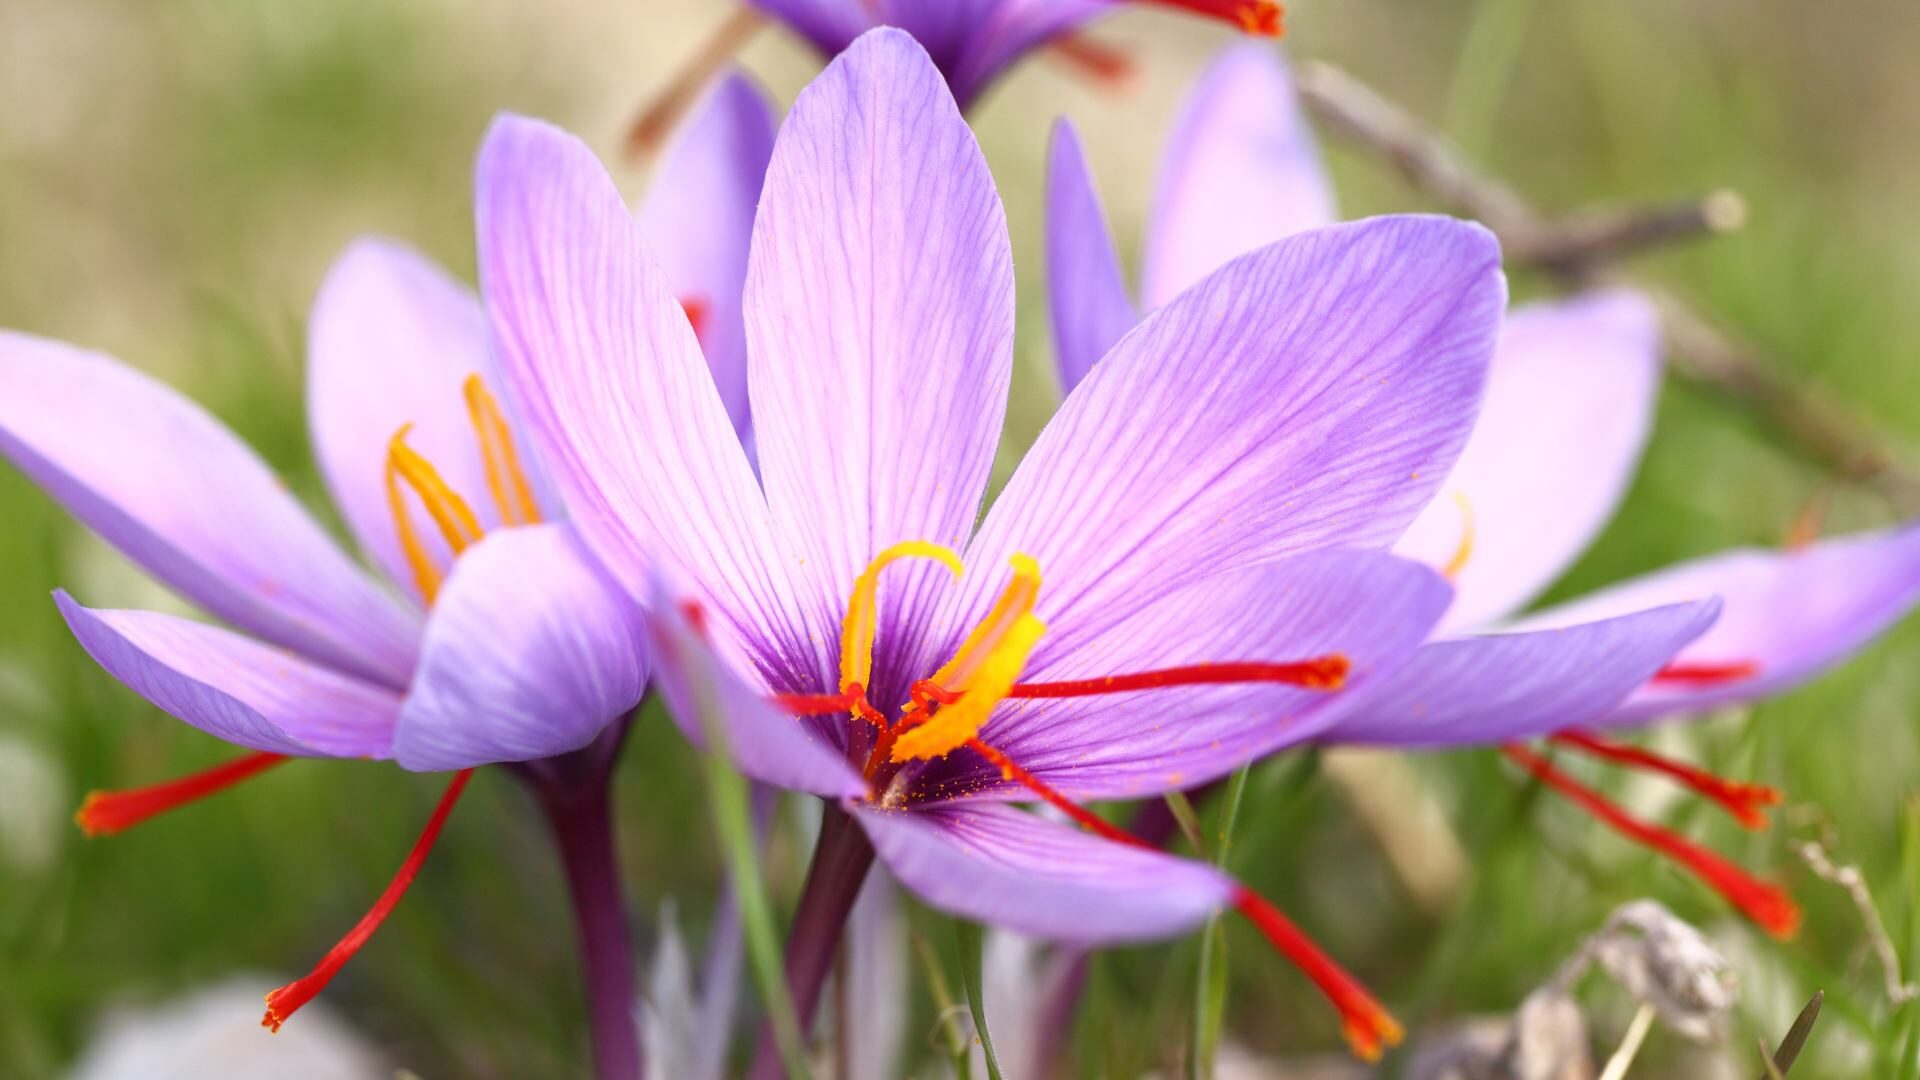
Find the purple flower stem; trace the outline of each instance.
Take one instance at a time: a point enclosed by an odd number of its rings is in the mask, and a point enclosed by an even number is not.
[[[863,829],[841,807],[828,802],[823,813],[820,834],[786,948],[786,973],[789,991],[802,1032],[810,1029],[825,981],[839,953],[839,944],[850,912],[873,862],[874,850]],[[779,1048],[770,1023],[764,1023],[760,1033],[755,1060],[748,1076],[754,1080],[778,1080],[784,1074]]]
[[[633,941],[620,879],[610,811],[609,776],[627,725],[622,721],[585,750],[519,767],[515,771],[530,785],[552,829],[567,880],[576,925],[588,1011],[595,1073],[599,1080],[639,1080],[643,1073],[641,1037],[635,1016],[636,990]]]

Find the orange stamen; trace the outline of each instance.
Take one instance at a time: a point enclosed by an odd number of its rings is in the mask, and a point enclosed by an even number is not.
[[[1758,663],[1753,661],[1737,661],[1720,663],[1676,663],[1663,668],[1653,676],[1652,682],[1692,686],[1707,686],[1740,681],[1754,677],[1760,670]]]
[[[1668,776],[1722,807],[1747,829],[1759,829],[1768,823],[1765,808],[1781,805],[1784,796],[1778,789],[1761,784],[1729,780],[1689,764],[1628,744],[1605,740],[1591,734],[1577,731],[1562,731],[1551,736],[1552,741],[1575,748],[1600,758]]]
[[[1284,956],[1308,977],[1341,1015],[1343,1034],[1357,1057],[1370,1062],[1379,1060],[1384,1046],[1399,1043],[1404,1030],[1358,981],[1348,974],[1271,903],[1246,886],[1236,883],[1231,903]],[[1003,778],[1021,784],[1085,828],[1109,841],[1151,852],[1158,849],[1087,810],[1012,761],[1006,754],[974,737],[965,744],[1000,770]]]
[[[479,375],[473,374],[465,380],[464,389],[471,422],[480,444],[489,489],[500,512],[502,523],[510,526],[539,523],[541,517],[531,484],[522,466],[509,427],[497,401],[485,386]]]
[[[1462,534],[1455,551],[1441,571],[1443,578],[1449,582],[1455,582],[1470,560],[1473,553],[1476,536],[1476,520],[1471,502],[1464,492],[1456,490],[1454,496],[1462,516]]]
[[[684,297],[679,300],[687,319],[697,338],[704,341],[706,334],[706,327],[710,312],[708,304],[703,299]]]
[[[1138,73],[1134,57],[1127,51],[1083,34],[1066,34],[1054,40],[1050,46],[1052,54],[1069,65],[1078,73],[1110,90],[1118,90],[1130,85],[1136,80]]]
[[[75,815],[76,824],[90,837],[117,833],[167,811],[222,791],[289,759],[285,754],[257,752],[192,775],[148,787],[116,792],[95,791],[88,794]]]
[[[1283,36],[1284,7],[1273,0],[1148,0],[1154,3],[1178,8],[1231,23],[1250,35],[1278,38]]]
[[[1238,886],[1233,899],[1234,907],[1256,927],[1274,948],[1300,969],[1336,1008],[1341,1016],[1342,1033],[1356,1057],[1371,1063],[1379,1061],[1385,1047],[1400,1043],[1405,1031],[1372,994],[1325,953],[1268,900],[1244,886]]]
[[[1797,932],[1801,916],[1798,906],[1783,888],[1757,879],[1721,857],[1668,830],[1636,819],[1595,792],[1564,774],[1546,760],[1515,744],[1506,744],[1501,751],[1549,787],[1623,835],[1662,854],[1689,870],[1772,936],[1789,939]]]
[[[349,960],[362,948],[397,905],[415,878],[438,837],[445,822],[471,777],[472,768],[456,772],[415,845],[390,883],[371,909],[323,958],[307,976],[274,990],[266,995],[266,1011],[261,1025],[275,1032],[298,1010],[318,995]]]
[[[1341,689],[1352,664],[1343,654],[1331,654],[1304,661],[1283,663],[1249,662],[1207,663],[1076,680],[1014,684],[1006,696],[1018,699],[1069,698],[1182,686],[1257,683],[1272,683],[1326,691]],[[939,701],[938,686],[928,687],[928,695]]]

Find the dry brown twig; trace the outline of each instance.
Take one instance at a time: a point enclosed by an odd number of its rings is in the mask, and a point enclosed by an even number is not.
[[[1882,970],[1887,998],[1896,1008],[1920,997],[1920,986],[1902,980],[1899,956],[1869,891],[1863,875],[1856,866],[1835,864],[1825,846],[1813,841],[1803,841],[1793,845],[1793,850],[1815,875],[1847,892],[1858,910],[1872,949]]]
[[[1452,211],[1482,221],[1500,236],[1511,263],[1540,269],[1573,286],[1615,279],[1614,263],[1647,246],[1738,227],[1746,214],[1737,197],[1721,191],[1689,204],[1651,210],[1594,211],[1561,218],[1547,218],[1515,189],[1471,164],[1445,137],[1346,72],[1325,62],[1302,62],[1297,80],[1306,106],[1335,136],[1391,164],[1410,185]],[[1752,350],[1738,343],[1676,294],[1642,285],[1660,308],[1676,374],[1761,415],[1815,461],[1849,481],[1873,485],[1903,511],[1920,510],[1920,477],[1867,434],[1867,426],[1799,387]]]

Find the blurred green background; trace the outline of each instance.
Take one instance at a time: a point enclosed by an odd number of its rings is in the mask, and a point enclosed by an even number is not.
[[[307,448],[300,397],[304,310],[330,258],[358,233],[396,234],[471,273],[469,169],[478,138],[496,109],[553,118],[602,148],[631,192],[644,188],[644,165],[618,157],[625,123],[730,10],[701,0],[281,4],[275,0],[5,0],[0,19],[0,324],[106,349],[188,390],[254,443],[316,509],[324,504]],[[1290,10],[1290,49],[1335,60],[1451,131],[1548,207],[1739,189],[1753,209],[1746,231],[1642,260],[1639,268],[1688,296],[1900,447],[1920,435],[1920,100],[1920,4],[1891,0],[1811,7],[1779,0],[1303,0]],[[1809,913],[1799,940],[1780,946],[1752,932],[1695,883],[1522,784],[1487,753],[1425,757],[1414,768],[1472,868],[1442,915],[1416,903],[1339,787],[1296,760],[1257,771],[1234,862],[1418,1027],[1473,1012],[1508,1010],[1621,901],[1648,894],[1709,929],[1739,964],[1743,1002],[1726,1048],[1701,1052],[1658,1030],[1636,1075],[1757,1076],[1755,1039],[1775,1040],[1814,988],[1829,993],[1807,1075],[1911,1076],[1916,1008],[1892,1008],[1849,898],[1804,871],[1787,844],[1814,837],[1864,869],[1907,966],[1920,964],[1917,621],[1838,672],[1783,700],[1658,736],[1657,745],[1787,789],[1791,804],[1772,830],[1751,835],[1646,783],[1612,777],[1610,791],[1792,886]],[[240,968],[297,975],[358,917],[394,869],[438,793],[439,782],[378,765],[304,762],[121,836],[86,842],[67,819],[86,789],[146,784],[224,759],[231,751],[156,712],[96,670],[66,633],[47,596],[57,582],[93,605],[178,607],[8,469],[0,472],[0,1076],[57,1076],[108,1008],[166,998]],[[482,775],[402,909],[326,997],[399,1064],[429,1076],[569,1076],[586,1054],[565,906],[539,821],[505,775]],[[1097,25],[1097,37],[1133,51],[1143,77],[1118,93],[1043,55],[1020,67],[974,114],[1011,217],[1021,282],[1020,366],[1004,461],[1014,460],[1053,408],[1038,247],[1042,153],[1054,115],[1079,122],[1126,248],[1134,247],[1162,136],[1183,87],[1230,32],[1165,11],[1130,10]],[[1775,544],[1828,479],[1761,425],[1709,395],[1669,385],[1649,458],[1622,514],[1555,596],[1737,543]],[[696,761],[656,714],[640,724],[619,777],[624,865],[641,916],[672,895],[697,943],[718,878]],[[1197,949],[1191,941],[1104,957],[1076,1049],[1084,1076],[1131,1075],[1178,1059]],[[1263,1055],[1338,1045],[1329,1016],[1296,975],[1235,928],[1230,1038]],[[817,66],[791,38],[763,31],[741,60],[787,101]],[[1350,213],[1418,205],[1375,164],[1331,154]],[[1828,524],[1834,531],[1891,521],[1894,511],[1869,493],[1839,489]],[[776,902],[792,904],[805,854],[779,842],[771,859]],[[1631,1006],[1616,992],[1591,991],[1599,1040],[1616,1039]],[[921,993],[908,1048],[929,1057],[931,1000]]]

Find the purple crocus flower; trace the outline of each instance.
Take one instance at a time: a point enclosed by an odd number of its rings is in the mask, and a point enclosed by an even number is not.
[[[1373,1051],[1396,1030],[1379,1006],[1266,903],[1212,868],[1072,829],[1003,805],[1045,797],[1100,829],[1071,799],[1136,798],[1199,782],[1328,729],[1351,697],[1405,660],[1435,625],[1450,596],[1439,574],[1376,549],[1401,534],[1448,471],[1471,426],[1505,295],[1494,241],[1480,226],[1432,217],[1387,218],[1322,231],[1255,252],[1195,286],[1123,339],[1068,401],[975,531],[1005,406],[1013,351],[1013,277],[1003,211],[978,146],[929,56],[908,34],[882,28],[860,37],[799,98],[778,136],[756,220],[744,304],[760,481],[739,446],[673,292],[599,162],[581,142],[538,122],[506,117],[491,134],[479,165],[480,275],[504,370],[573,522],[610,572],[651,605],[657,682],[677,717],[697,738],[707,716],[748,775],[831,800],[788,969],[808,1013],[848,908],[875,852],[904,885],[937,908],[1038,936],[1098,943],[1175,934],[1229,905],[1249,914],[1338,1004],[1355,1047]]]
[[[1130,0],[747,0],[748,5],[795,30],[826,58],[836,56],[866,31],[886,25],[911,33],[929,53],[962,108],[967,108],[1008,68],[1028,52],[1070,34],[1089,21],[1125,6]],[[1282,32],[1283,8],[1276,0],[1131,0],[1222,20],[1252,35],[1279,37]]]
[[[544,763],[592,744],[640,701],[650,673],[644,625],[630,597],[609,583],[560,513],[540,464],[521,439],[515,409],[499,397],[486,318],[475,295],[413,249],[387,240],[359,240],[332,266],[310,318],[308,402],[315,457],[340,515],[379,576],[367,572],[330,537],[265,463],[211,415],[167,386],[102,354],[23,334],[0,331],[0,452],[87,525],[166,585],[226,623],[224,627],[150,611],[92,609],[57,591],[58,606],[83,647],[107,671],[169,714],[255,754],[198,776],[144,790],[91,796],[79,819],[90,832],[113,832],[294,757],[390,758],[408,770],[460,770],[402,875],[364,924],[310,976],[268,998],[273,1027],[322,987],[403,891],[475,765],[518,761],[536,787],[566,771]],[[720,85],[673,155],[640,218],[674,268],[681,323],[696,315],[731,422],[745,425],[744,353],[738,304],[750,222],[772,136],[771,111],[752,86],[735,77]]]
[[[1440,636],[1329,729],[1321,741],[1424,747],[1487,744],[1581,728],[1623,727],[1785,691],[1839,662],[1909,611],[1920,596],[1920,529],[1913,526],[1829,540],[1782,552],[1737,551],[1674,567],[1522,619],[1513,619],[1575,560],[1616,510],[1642,452],[1659,382],[1659,331],[1652,305],[1631,291],[1617,290],[1517,307],[1502,330],[1479,423],[1439,493],[1393,550],[1442,570],[1456,589]],[[1242,46],[1225,53],[1199,81],[1169,142],[1143,248],[1140,306],[1151,311],[1215,268],[1260,245],[1334,221],[1334,195],[1283,64],[1273,50]],[[1060,379],[1070,390],[1107,347],[1134,326],[1136,312],[1072,128],[1063,123],[1056,133],[1049,188],[1049,272]],[[1782,891],[1752,881],[1710,855],[1622,816],[1515,746],[1508,753],[1613,823],[1683,859],[1772,931],[1790,932],[1798,913]],[[1754,823],[1770,789],[1730,783],[1582,733],[1557,736],[1585,750],[1674,774]],[[1680,649],[1670,662],[1647,665],[1652,652],[1627,660],[1625,645],[1651,633]],[[1716,622],[1678,603],[1715,595],[1724,604]]]

